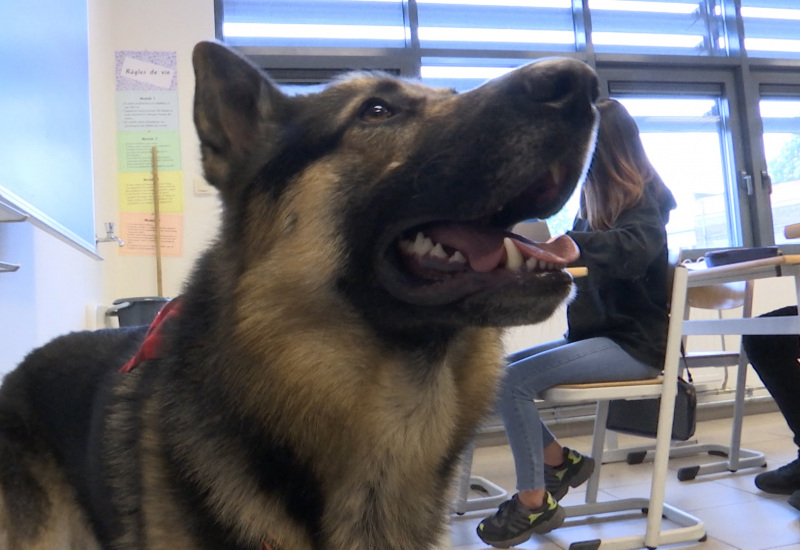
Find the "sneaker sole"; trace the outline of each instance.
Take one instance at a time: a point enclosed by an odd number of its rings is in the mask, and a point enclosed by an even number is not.
[[[526,542],[534,534],[545,534],[554,530],[562,525],[565,521],[566,515],[564,508],[559,506],[555,511],[552,517],[545,521],[543,521],[532,527],[516,537],[500,541],[491,541],[479,536],[483,542],[497,548],[508,548]]]
[[[769,484],[760,483],[755,479],[755,484],[757,488],[766,493],[772,494],[783,495],[790,495],[794,493],[798,489],[793,487],[773,486],[767,485]]]

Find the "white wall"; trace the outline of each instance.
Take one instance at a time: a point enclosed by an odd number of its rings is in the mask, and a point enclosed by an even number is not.
[[[214,0],[88,0],[94,175],[96,192],[96,232],[104,236],[103,221],[118,221],[116,181],[116,141],[114,51],[119,50],[164,50],[177,52],[182,164],[185,187],[185,241],[183,258],[164,258],[164,295],[173,296],[180,292],[181,285],[198,254],[212,237],[216,229],[218,205],[215,196],[195,196],[192,183],[200,176],[198,145],[192,123],[193,76],[190,57],[194,43],[214,38]],[[62,333],[94,327],[94,316],[86,313],[92,306],[108,304],[116,298],[156,295],[155,262],[153,258],[121,256],[115,243],[100,243],[97,251],[105,260],[100,261],[28,223],[0,224],[0,260],[22,265],[16,273],[0,273],[0,375],[12,369],[29,350]]]
[[[60,334],[83,328],[85,304],[96,301],[101,282],[101,272],[99,262],[61,241],[28,223],[0,224],[0,257],[4,261],[22,265],[16,273],[0,273],[0,375],[12,369],[26,353],[36,346]]]

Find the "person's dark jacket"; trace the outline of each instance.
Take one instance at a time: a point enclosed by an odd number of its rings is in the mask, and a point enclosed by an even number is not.
[[[668,252],[665,226],[670,212],[676,205],[674,198],[667,188],[658,181],[647,185],[644,195],[637,205],[621,214],[610,230],[595,231],[591,229],[587,220],[578,217],[568,234],[579,246],[581,253],[580,263],[588,268],[588,276],[575,279],[578,295],[568,307],[568,332],[566,336],[570,342],[601,336],[610,338],[636,359],[659,370],[663,367],[668,319]]]

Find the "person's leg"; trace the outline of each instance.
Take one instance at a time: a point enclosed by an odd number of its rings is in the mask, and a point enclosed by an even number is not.
[[[794,443],[800,447],[800,390],[800,366],[797,359],[800,355],[800,337],[793,335],[745,335],[743,339],[743,346],[750,362],[781,411],[794,435]],[[797,306],[790,306],[767,313],[761,317],[797,315]]]
[[[569,344],[566,339],[561,339],[544,343],[528,348],[515,352],[506,356],[506,364],[510,365],[552,349]]]
[[[543,451],[554,443],[555,439],[540,419],[534,398],[544,390],[560,384],[603,382],[652,378],[658,375],[658,371],[640,362],[629,355],[613,341],[607,338],[595,338],[582,341],[552,346],[540,353],[530,355],[508,365],[500,390],[498,405],[515,461],[518,491],[526,491],[545,487]]]
[[[800,355],[800,337],[793,335],[747,335],[741,340],[748,359],[779,408],[794,436],[794,442],[800,449],[800,401],[797,397],[800,393],[800,365],[797,360]],[[800,489],[800,457],[798,459],[778,469],[760,474],[755,479],[756,486],[768,493],[789,494]],[[789,306],[767,313],[762,317],[797,315],[797,306]]]
[[[534,533],[546,533],[560,526],[564,522],[565,513],[551,493],[546,490],[545,465],[557,466],[568,457],[556,440],[540,419],[534,399],[542,390],[565,383],[582,383],[653,378],[658,375],[658,371],[635,360],[609,339],[597,338],[574,343],[563,341],[547,344],[541,349],[533,349],[511,356],[515,361],[510,363],[502,383],[498,403],[498,408],[504,423],[516,465],[518,493],[501,505],[497,513],[483,520],[478,526],[478,534],[484,542],[500,547],[523,543]],[[590,468],[584,478],[575,480],[575,487],[592,473]],[[587,459],[575,453],[577,459]],[[568,464],[561,471],[566,473]]]

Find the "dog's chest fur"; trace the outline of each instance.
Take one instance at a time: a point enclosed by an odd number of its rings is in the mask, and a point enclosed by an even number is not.
[[[293,396],[294,403],[314,403],[314,410],[296,406],[296,414],[288,419],[277,410],[268,412],[270,428],[281,432],[301,458],[312,460],[323,482],[319,496],[325,508],[320,526],[324,533],[322,547],[360,549],[385,548],[388,540],[398,548],[426,547],[441,527],[439,511],[448,509],[449,488],[445,483],[482,412],[487,410],[499,372],[499,331],[492,329],[467,330],[436,360],[371,347],[366,341],[335,334],[309,339],[301,352],[293,351],[296,361],[286,361],[293,371],[283,379],[276,380],[274,390]],[[359,333],[348,329],[347,334]]]
[[[185,425],[178,443],[192,447],[192,453],[179,457],[206,485],[202,506],[211,509],[231,537],[243,541],[237,550],[268,540],[276,550],[317,550],[340,547],[356,550],[425,548],[440,534],[442,510],[447,510],[450,491],[446,481],[481,412],[487,408],[498,373],[499,332],[494,329],[467,330],[434,360],[370,347],[365,341],[360,346],[336,333],[307,338],[304,346],[262,342],[264,357],[248,363],[253,371],[269,372],[268,382],[259,387],[240,387],[239,400],[250,405],[249,418],[259,418],[256,428],[265,440],[285,443],[297,465],[282,465],[279,472],[255,471],[251,455],[234,440],[202,434],[193,437]],[[175,438],[160,435],[177,431],[174,424],[160,427],[162,412],[145,404],[144,427],[153,450],[143,462],[146,483],[156,494],[167,495],[174,491],[173,480],[164,477],[165,459],[160,450],[175,445]],[[194,533],[169,530],[172,508],[183,508],[187,502],[148,502],[147,538],[172,542],[185,536],[198,542]],[[292,492],[310,492],[307,510],[293,509],[292,498],[260,490],[260,476],[292,476]],[[197,459],[216,452],[222,458],[208,463]],[[287,399],[294,412],[286,415]],[[281,357],[280,367],[270,361]],[[309,472],[302,465],[314,463]],[[236,379],[249,379],[238,372]]]

